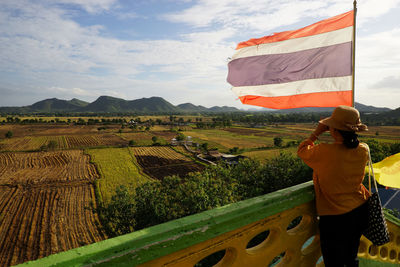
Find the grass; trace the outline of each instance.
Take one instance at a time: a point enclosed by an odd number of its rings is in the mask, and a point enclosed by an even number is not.
[[[118,135],[123,139],[127,141],[134,140],[135,142],[135,146],[150,146],[153,144],[152,137],[156,135],[151,132],[124,132],[120,134],[116,134]],[[163,145],[167,144],[167,141],[163,138],[159,136],[156,136],[157,138],[157,142]]]
[[[276,157],[281,153],[283,152],[287,152],[291,153],[295,155],[297,151],[297,147],[291,147],[287,148],[278,148],[262,150],[256,150],[242,153],[241,155],[264,162],[268,159]]]
[[[213,129],[209,130],[198,130],[186,131],[183,133],[187,136],[193,136],[193,141],[202,143],[206,142],[209,143],[209,147],[213,147],[215,146],[220,149],[225,150],[233,147],[248,148],[254,148],[262,146],[273,145],[273,136],[266,136],[244,135],[240,135],[226,131],[218,129]]]
[[[127,187],[131,191],[139,185],[142,184],[150,179],[142,173],[140,169],[136,164],[135,160],[131,154],[129,148],[105,148],[101,149],[87,149],[86,153],[90,155],[92,160],[96,165],[100,173],[101,177],[98,182],[99,186],[99,190],[103,201],[106,203],[111,200],[111,196],[115,193],[115,190],[118,186],[123,185]]]

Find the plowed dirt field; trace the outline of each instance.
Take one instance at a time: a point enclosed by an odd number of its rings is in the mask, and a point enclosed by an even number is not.
[[[135,156],[138,163],[142,168],[145,173],[154,178],[159,179],[163,179],[165,176],[176,175],[184,176],[190,172],[200,171],[204,169],[204,166],[201,165],[194,162],[190,159],[168,147],[137,147],[131,148]]]
[[[95,203],[95,196],[92,181],[99,176],[94,166],[89,163],[89,157],[78,150],[68,151],[24,153],[0,153],[0,266],[8,266],[43,257],[87,244],[103,240],[107,237],[99,228],[99,220],[89,207],[91,202]]]

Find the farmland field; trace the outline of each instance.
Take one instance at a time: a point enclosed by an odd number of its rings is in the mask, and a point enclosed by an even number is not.
[[[94,198],[94,192],[93,187],[89,184],[83,184],[78,186],[61,186],[42,188],[38,187],[30,188],[28,187],[24,188],[0,186],[0,266],[12,265],[39,258],[87,244],[100,241],[106,238],[105,234],[100,231],[97,226],[99,223],[96,215],[88,208],[90,203]]]
[[[130,148],[135,156],[139,165],[142,167],[144,172],[150,176],[154,178],[161,179],[169,175],[178,175],[183,176],[190,172],[200,171],[205,168],[202,165],[195,163],[189,158],[183,155],[176,152],[168,147],[133,147],[135,148]]]
[[[184,134],[188,136],[192,136],[195,142],[205,142],[209,143],[210,147],[215,147],[221,150],[226,150],[233,147],[248,148],[252,148],[269,146],[273,146],[273,138],[277,136],[281,137],[286,141],[294,141],[303,136],[300,134],[293,134],[286,129],[260,129],[240,127],[231,127],[233,128],[218,129],[185,131]]]
[[[100,193],[102,197],[102,201],[106,203],[111,199],[112,194],[114,194],[117,187],[123,185],[131,190],[140,184],[146,182],[149,178],[141,172],[141,170],[135,165],[135,157],[133,156],[128,148],[105,148],[101,149],[87,149],[86,152],[92,157],[92,161],[96,164],[102,177],[98,181],[99,183]]]
[[[91,135],[66,135],[56,136],[34,136],[18,137],[4,140],[0,142],[0,150],[7,151],[32,151],[39,150],[42,146],[47,145],[51,142],[55,142],[55,148],[58,149],[85,148],[84,147],[112,146],[118,146],[125,145],[128,143],[122,139],[118,136],[113,134],[95,134]]]
[[[67,151],[43,152],[21,153],[20,152],[14,153],[4,152],[6,153],[0,153],[0,184],[14,186],[14,185],[29,184],[51,183],[70,182],[82,181],[85,182],[93,182],[98,176],[97,172],[93,164],[89,164],[89,156],[83,154],[83,152],[79,150],[69,150]]]
[[[89,207],[91,202],[96,203],[92,181],[98,177],[95,167],[89,163],[89,157],[78,150],[64,151],[24,153],[0,153],[0,266],[17,264],[25,261],[32,260],[87,244],[104,240],[106,236],[99,227],[98,217]]]
[[[143,131],[144,126],[138,130],[129,128],[120,124],[105,125],[73,125],[45,123],[41,124],[8,124],[0,125],[0,266],[6,266],[20,263],[91,243],[100,241],[106,238],[97,215],[89,207],[91,203],[108,203],[119,185],[124,185],[132,192],[136,187],[152,179],[162,179],[170,174],[183,176],[190,172],[204,170],[204,166],[193,161],[194,155],[180,146],[173,148],[166,146],[179,133],[192,137],[192,141],[200,144],[207,143],[209,148],[217,148],[223,153],[229,153],[231,149],[236,148],[234,153],[262,161],[275,156],[282,152],[295,153],[297,149],[295,141],[304,140],[317,125],[311,123],[303,124],[277,124],[252,128],[239,125],[230,127],[210,129],[197,129],[195,123],[176,126],[179,124],[163,125],[156,125],[149,130]],[[400,126],[377,126],[360,135],[361,140],[373,139],[385,143],[400,142]],[[141,119],[160,119],[166,123],[170,120],[170,116],[142,116]],[[274,137],[282,137],[282,148],[274,145]],[[319,138],[324,142],[333,141],[327,133]],[[199,118],[195,116],[186,116],[184,120],[191,119],[193,123]],[[163,146],[153,146],[153,136]],[[12,138],[4,138],[8,131],[14,132]],[[134,147],[127,147],[129,140],[135,140]],[[213,120],[204,117],[203,122]],[[193,148],[199,152],[203,147]]]
[[[280,148],[261,150],[255,150],[242,153],[241,155],[246,157],[258,160],[262,162],[263,162],[269,159],[277,156],[281,153],[284,152],[294,154],[297,152],[297,147],[291,147],[289,148]]]
[[[0,125],[0,136],[4,136],[7,131],[12,131],[14,137],[33,136],[46,136],[63,135],[86,134],[96,134],[98,131],[98,126],[92,125],[70,125],[58,124],[54,125],[50,124],[28,124],[24,125],[16,124],[10,124],[6,125]],[[113,132],[116,132],[115,128]]]
[[[148,146],[153,144],[152,137],[155,136],[157,137],[157,142],[164,145],[168,143],[164,138],[156,133],[157,132],[151,131],[153,132],[125,132],[121,133],[121,138],[122,138],[127,141],[133,140],[137,146]]]

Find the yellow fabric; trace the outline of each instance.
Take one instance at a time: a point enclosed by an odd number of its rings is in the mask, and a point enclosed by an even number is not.
[[[313,169],[313,179],[316,197],[316,206],[318,215],[334,215],[346,213],[363,204],[368,199],[369,195],[368,191],[362,184],[365,172],[365,167],[368,161],[368,152],[366,144],[360,144],[356,149],[348,149],[342,144],[321,144],[315,145],[311,140],[307,139],[299,145],[297,154],[305,163]]]
[[[376,181],[380,184],[388,187],[395,188],[400,188],[400,153],[396,154],[388,157],[381,161],[373,164],[374,172]],[[367,170],[368,172],[368,167]]]

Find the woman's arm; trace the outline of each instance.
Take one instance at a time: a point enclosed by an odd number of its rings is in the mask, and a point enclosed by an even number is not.
[[[313,132],[308,139],[309,139],[313,142],[318,139],[318,136],[325,132],[329,130],[329,127],[321,123],[319,123],[315,130]]]
[[[314,146],[314,141],[318,139],[318,136],[329,129],[329,127],[323,124],[319,123],[315,130],[313,131],[309,137],[300,144],[298,148],[297,155],[308,165],[312,168],[314,167],[315,161],[316,163],[319,159],[318,157],[317,146]]]

